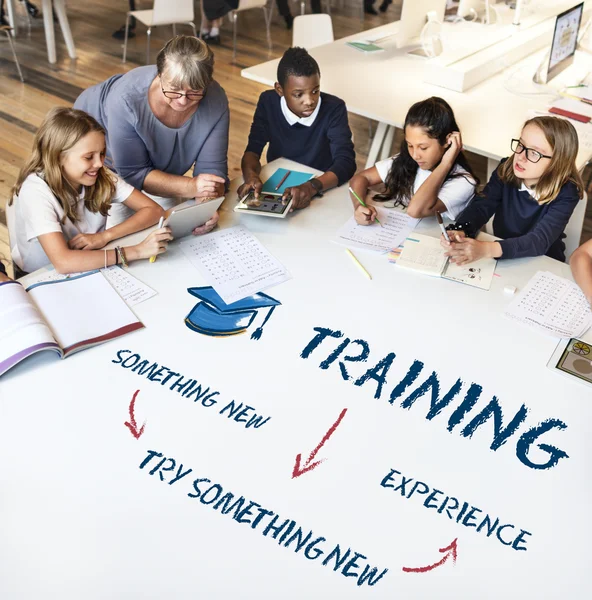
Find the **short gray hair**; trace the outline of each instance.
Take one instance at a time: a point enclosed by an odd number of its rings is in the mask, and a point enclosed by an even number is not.
[[[214,55],[209,46],[203,41],[196,37],[179,35],[168,41],[158,54],[156,63],[158,73],[161,77],[164,71],[170,78],[170,84],[180,88],[187,87],[194,90],[206,89],[213,79]]]

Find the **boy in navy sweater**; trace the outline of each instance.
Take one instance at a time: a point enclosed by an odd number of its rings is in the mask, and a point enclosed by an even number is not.
[[[295,47],[287,49],[279,63],[275,89],[263,92],[259,99],[251,128],[247,147],[243,156],[241,165],[244,183],[237,191],[240,199],[252,190],[257,198],[263,186],[259,176],[261,169],[260,157],[265,146],[268,142],[267,162],[284,157],[322,171],[322,175],[296,187],[288,188],[284,194],[293,198],[292,209],[306,208],[313,197],[332,187],[343,184],[353,176],[356,169],[355,154],[345,103],[337,97],[320,92],[320,71],[317,63],[304,48]]]

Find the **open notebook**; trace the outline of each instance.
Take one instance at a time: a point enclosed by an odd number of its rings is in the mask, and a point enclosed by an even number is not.
[[[419,234],[414,232],[405,240],[402,252],[396,263],[398,267],[405,268],[426,274],[456,281],[482,289],[489,290],[491,285],[497,262],[495,259],[484,258],[464,266],[460,266],[453,263],[444,255],[445,251],[440,244],[441,239]]]
[[[124,301],[100,272],[95,271],[70,278],[33,284],[26,291],[20,283],[11,281],[0,284],[0,376],[19,362],[35,353],[46,350],[52,350],[64,358],[73,353],[110,340],[144,327]]]

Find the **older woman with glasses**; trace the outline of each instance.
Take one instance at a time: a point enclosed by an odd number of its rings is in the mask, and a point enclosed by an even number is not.
[[[181,198],[204,199],[223,195],[227,178],[227,158],[229,123],[228,101],[223,89],[213,78],[213,53],[204,41],[189,36],[177,36],[169,41],[159,53],[156,65],[136,68],[126,73],[113,76],[102,83],[85,90],[73,105],[95,117],[107,132],[107,163],[128,183],[150,195],[165,208],[170,208]],[[193,233],[205,233],[214,227],[218,218],[217,213],[211,220]],[[115,214],[111,212],[110,227],[125,218],[126,214]],[[193,176],[184,175],[193,166]]]

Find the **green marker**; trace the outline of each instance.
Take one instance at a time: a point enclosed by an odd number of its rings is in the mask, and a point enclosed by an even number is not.
[[[359,196],[350,186],[349,190],[354,196],[362,206],[367,207],[367,205]],[[375,220],[382,228],[383,226],[379,220],[378,217],[375,217]]]

